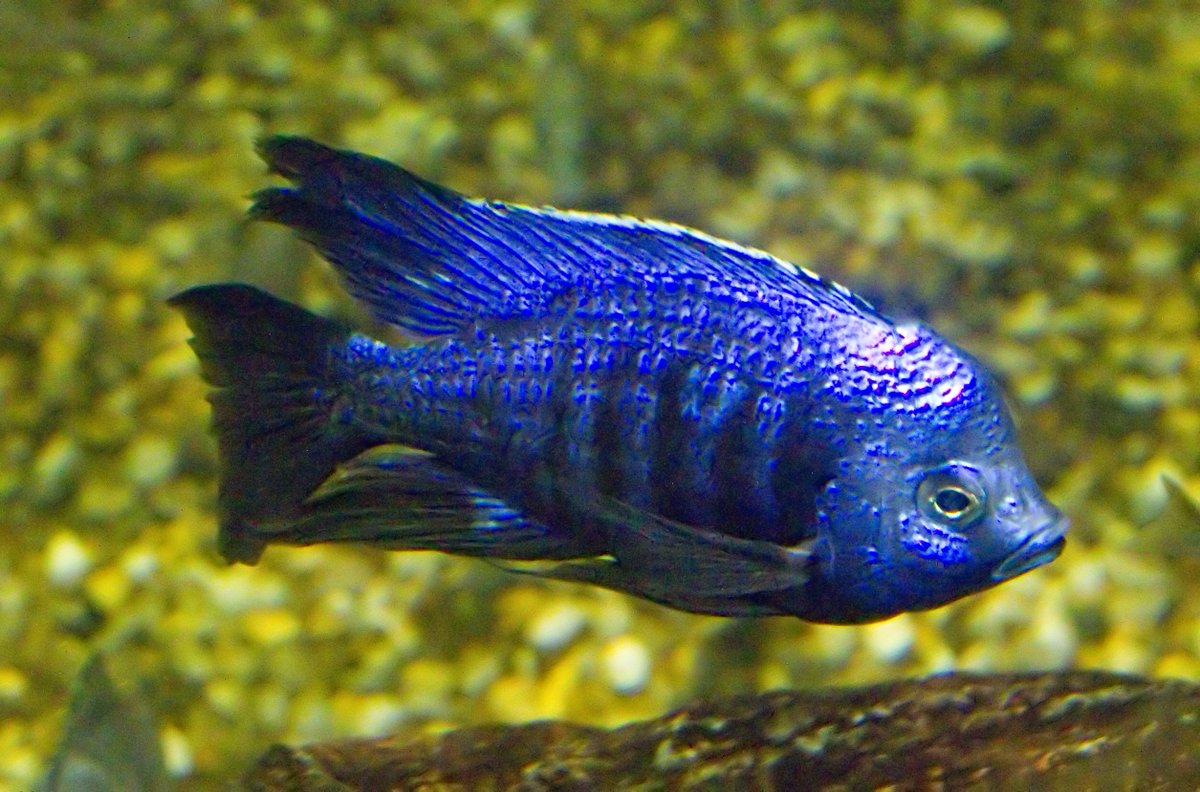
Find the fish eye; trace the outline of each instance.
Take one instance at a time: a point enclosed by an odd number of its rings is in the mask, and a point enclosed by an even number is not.
[[[933,496],[932,503],[939,512],[948,518],[957,519],[975,504],[975,498],[968,492],[954,485],[950,485],[942,488]]]
[[[977,475],[971,470],[960,465],[949,465],[934,470],[927,474],[918,487],[917,494],[917,505],[926,516],[943,523],[961,527],[971,524],[984,513],[985,494]]]

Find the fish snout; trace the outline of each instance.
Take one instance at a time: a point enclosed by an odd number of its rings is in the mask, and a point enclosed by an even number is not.
[[[1022,543],[994,568],[991,574],[993,581],[999,582],[1013,578],[1056,559],[1065,547],[1065,533],[1070,520],[1056,510],[1054,517],[1047,523],[1033,531]]]

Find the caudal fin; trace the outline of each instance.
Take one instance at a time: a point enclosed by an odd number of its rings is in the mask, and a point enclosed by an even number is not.
[[[214,389],[210,396],[220,459],[219,507],[220,519],[219,549],[227,560],[254,563],[262,552],[269,526],[296,516],[305,498],[341,463],[366,448],[371,440],[356,434],[351,427],[334,419],[333,410],[340,389],[333,350],[346,342],[351,330],[245,284],[215,284],[188,289],[167,302],[182,312],[195,337],[190,341],[199,359],[204,378]]]

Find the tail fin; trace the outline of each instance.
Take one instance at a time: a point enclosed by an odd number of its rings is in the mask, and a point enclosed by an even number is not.
[[[369,439],[355,434],[353,428],[333,421],[332,411],[338,395],[338,379],[330,351],[350,337],[350,329],[245,284],[215,284],[188,289],[167,302],[182,312],[195,337],[190,341],[201,363],[202,375],[214,389],[211,395],[220,459],[219,507],[220,521],[219,549],[226,560],[255,563],[266,544],[257,525],[288,519],[300,511],[302,501],[341,463],[371,445]]]

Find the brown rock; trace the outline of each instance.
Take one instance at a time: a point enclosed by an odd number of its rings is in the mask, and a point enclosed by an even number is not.
[[[557,722],[466,727],[440,736],[406,736],[271,748],[243,780],[251,790],[573,790],[646,788],[661,789],[1042,789],[1200,789],[1200,685],[1095,672],[1071,672],[1028,675],[947,675],[867,687],[767,694],[692,704],[664,717],[608,730]]]

